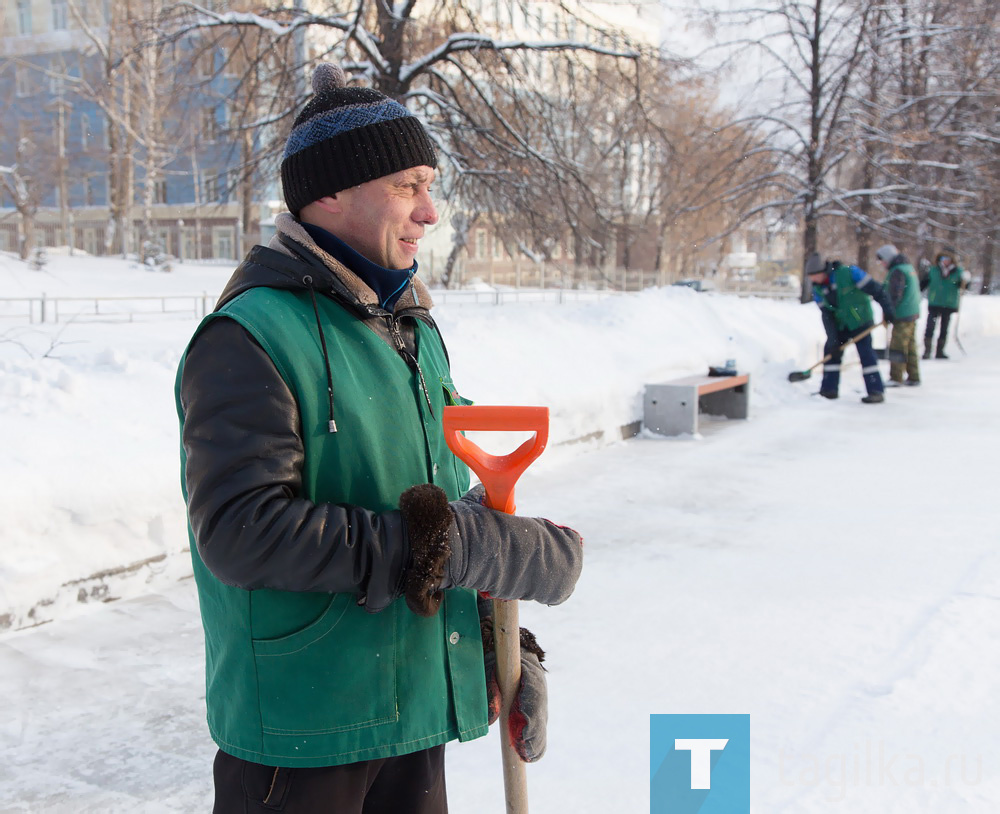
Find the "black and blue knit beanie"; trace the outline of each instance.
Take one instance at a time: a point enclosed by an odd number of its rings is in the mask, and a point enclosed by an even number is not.
[[[329,63],[321,63],[312,78],[313,95],[296,118],[285,147],[281,168],[284,198],[290,211],[297,217],[303,207],[319,199],[365,182],[417,166],[437,167],[436,151],[422,123],[401,104],[372,89],[345,86],[345,74],[339,66]]]

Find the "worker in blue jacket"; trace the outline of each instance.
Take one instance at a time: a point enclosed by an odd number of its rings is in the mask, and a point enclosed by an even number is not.
[[[843,344],[875,325],[871,299],[875,299],[881,306],[884,320],[890,324],[894,318],[894,309],[884,289],[869,275],[857,266],[844,264],[838,260],[825,260],[815,251],[807,259],[805,271],[811,282],[814,300],[820,308],[827,337],[824,355],[831,357],[824,363],[820,395],[830,399],[838,398]],[[861,401],[870,404],[884,402],[884,387],[869,332],[856,340],[867,394]]]

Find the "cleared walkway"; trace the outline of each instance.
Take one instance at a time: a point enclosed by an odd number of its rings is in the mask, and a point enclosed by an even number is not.
[[[946,363],[925,363],[925,387],[891,394],[885,406],[860,405],[860,373],[847,370],[840,402],[802,396],[692,441],[638,439],[599,451],[553,450],[550,460],[527,475],[518,490],[518,511],[573,521],[586,538],[586,567],[576,595],[557,609],[523,605],[521,622],[535,631],[548,656],[551,700],[549,754],[527,772],[533,812],[648,811],[648,717],[650,713],[751,713],[754,811],[771,812],[991,812],[1000,809],[1000,779],[995,734],[1000,728],[995,676],[1000,672],[1000,513],[995,473],[1000,454],[1000,341],[965,342],[970,354]],[[159,595],[101,606],[84,616],[0,637],[0,812],[193,812],[210,810],[210,763],[214,751],[204,727],[200,623],[191,579]],[[453,812],[503,812],[496,731],[489,738],[449,749],[449,788]]]

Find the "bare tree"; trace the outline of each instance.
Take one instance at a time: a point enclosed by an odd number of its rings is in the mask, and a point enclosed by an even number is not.
[[[56,169],[51,160],[52,153],[44,149],[46,137],[49,133],[47,125],[38,113],[32,114],[26,111],[18,117],[1,117],[0,122],[0,140],[14,146],[13,153],[8,156],[9,163],[0,165],[0,186],[11,200],[18,217],[18,252],[21,259],[28,259],[36,245],[36,216],[43,199],[44,190],[51,187]]]
[[[537,199],[536,180],[557,178],[565,185],[579,184],[578,166],[572,151],[572,138],[539,146],[526,128],[541,109],[550,121],[559,110],[551,82],[572,55],[579,71],[595,72],[601,64],[635,61],[639,50],[622,35],[564,4],[543,21],[538,3],[516,2],[495,5],[507,13],[505,20],[487,16],[488,5],[440,0],[355,0],[351,2],[331,0],[323,14],[282,6],[243,11],[216,12],[185,1],[173,7],[158,23],[158,41],[234,36],[237,31],[256,30],[267,34],[274,61],[267,85],[247,76],[235,94],[260,100],[242,128],[259,127],[253,143],[258,167],[276,164],[290,118],[305,96],[304,69],[312,60],[330,58],[340,61],[354,81],[364,82],[417,111],[427,122],[444,160],[439,185],[445,199],[470,211],[489,211],[511,218],[524,202]],[[240,163],[250,173],[249,160]]]
[[[114,0],[107,5],[108,16],[106,20],[95,17],[95,9],[79,0],[68,0],[68,8],[76,24],[86,37],[97,58],[93,66],[88,60],[81,63],[81,76],[78,83],[78,92],[98,105],[105,118],[109,162],[108,185],[109,220],[105,235],[105,252],[128,254],[131,250],[131,227],[134,198],[136,135],[132,125],[135,90],[132,68],[136,59],[134,38],[136,15],[132,0]]]
[[[914,257],[928,258],[943,244],[964,245],[967,260],[990,251],[995,244],[997,163],[996,153],[1000,138],[996,119],[997,79],[1000,68],[994,14],[982,4],[968,0],[899,0],[876,9],[869,31],[865,87],[857,95],[857,171],[862,188],[887,187],[887,194],[865,199],[853,212],[858,221],[859,254],[863,259],[870,249],[867,236],[874,230],[913,248]],[[991,254],[983,269],[992,265]]]
[[[865,46],[865,33],[876,0],[777,0],[773,4],[716,15],[716,21],[723,26],[736,26],[746,33],[724,43],[730,54],[726,65],[746,67],[752,55],[765,65],[752,98],[756,109],[733,124],[751,124],[765,132],[773,168],[752,182],[770,190],[766,200],[743,213],[743,218],[751,218],[768,209],[798,213],[802,223],[802,260],[820,247],[819,226],[824,217],[850,215],[847,204],[854,199],[887,194],[893,185],[867,189],[845,189],[840,186],[842,164],[852,155],[850,119],[854,113],[852,91]],[[803,302],[810,297],[808,280],[803,277]]]

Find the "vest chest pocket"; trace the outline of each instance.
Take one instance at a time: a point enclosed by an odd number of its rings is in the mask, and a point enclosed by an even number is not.
[[[352,594],[334,594],[325,612],[316,620],[302,629],[278,638],[253,640],[263,733],[279,736],[319,735],[383,724],[397,720],[395,652],[396,605],[372,615],[356,605]]]

